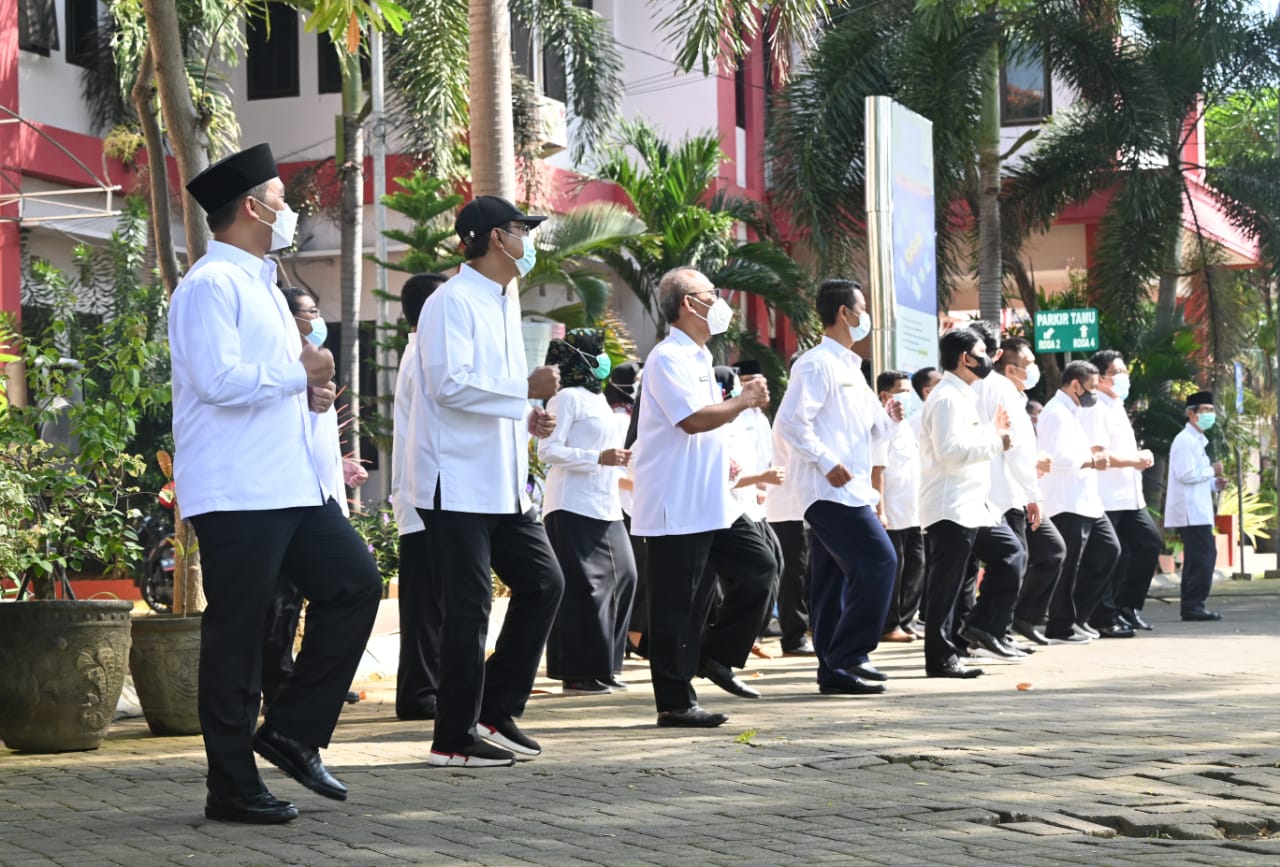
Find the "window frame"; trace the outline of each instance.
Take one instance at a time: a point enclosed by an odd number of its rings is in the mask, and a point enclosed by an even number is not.
[[[267,15],[272,16],[269,28],[261,16],[249,16],[246,20],[246,49],[245,64],[246,78],[245,97],[249,102],[300,96],[300,54],[299,17],[296,8],[282,3],[268,3]],[[255,78],[255,68],[262,63],[269,64],[272,70],[284,69],[286,81],[269,88],[262,88]],[[287,18],[288,22],[275,20],[277,16]],[[261,32],[261,41],[257,40],[257,32]],[[291,69],[286,66],[292,60]]]
[[[999,100],[1000,122],[1001,127],[1009,127],[1028,126],[1041,124],[1052,115],[1053,108],[1052,87],[1052,77],[1049,65],[1043,57],[1038,58],[1043,77],[1044,87],[1042,105],[1042,113],[1036,117],[1029,117],[1009,118],[1007,101],[1009,59],[1007,55],[1000,63],[1000,85]]]

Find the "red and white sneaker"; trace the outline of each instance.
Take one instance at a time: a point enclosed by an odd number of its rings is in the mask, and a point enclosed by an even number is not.
[[[461,750],[454,752],[445,752],[432,749],[427,759],[431,766],[479,768],[484,767],[506,767],[514,765],[516,758],[513,753],[481,741],[476,741]]]
[[[492,744],[514,753],[517,759],[531,759],[541,754],[541,746],[522,732],[512,720],[508,720],[491,724],[482,721],[477,723],[477,733]]]

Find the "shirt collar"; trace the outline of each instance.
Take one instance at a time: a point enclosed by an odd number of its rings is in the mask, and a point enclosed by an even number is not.
[[[505,291],[505,287],[490,279],[468,264],[464,263],[460,267],[459,272],[459,276],[477,285],[488,289],[494,296],[501,297]]]
[[[1186,426],[1200,442],[1207,444],[1208,440],[1208,436],[1195,425],[1188,421]]]
[[[837,341],[825,334],[817,346],[835,355],[843,361],[861,369],[862,358],[853,350],[845,347]]]
[[[1118,399],[1112,397],[1104,392],[1099,388],[1096,392],[1099,402],[1109,408],[1114,408],[1119,405],[1123,406]]]
[[[218,260],[229,262],[238,266],[253,278],[265,279],[274,286],[275,280],[276,266],[274,261],[256,256],[242,248],[217,240],[211,240],[207,245],[206,255]]]
[[[707,351],[706,347],[698,345],[696,341],[681,329],[673,326],[669,331],[668,338],[676,343],[698,351]]]
[[[963,394],[975,403],[978,399],[978,395],[975,389],[952,371],[945,371],[939,384],[940,385],[944,382],[949,382],[955,387],[960,389]]]

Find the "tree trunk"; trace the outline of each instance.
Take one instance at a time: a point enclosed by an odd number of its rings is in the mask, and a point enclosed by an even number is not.
[[[1155,333],[1157,337],[1165,336],[1173,331],[1177,309],[1177,294],[1182,271],[1183,228],[1180,217],[1172,227],[1166,250],[1165,265],[1159,279],[1155,316]]]
[[[343,56],[343,110],[338,158],[342,195],[340,228],[341,236],[341,307],[342,323],[340,353],[342,367],[338,372],[338,383],[344,387],[350,412],[348,432],[351,456],[358,461],[360,457],[360,418],[358,398],[361,392],[359,356],[359,330],[362,289],[363,167],[364,153],[363,130],[359,115],[363,90],[358,53]]]
[[[141,65],[131,95],[144,137],[148,162],[152,239],[158,268],[168,294],[172,294],[179,279],[179,266],[174,248],[169,214],[170,210],[167,166],[162,135],[156,114],[155,99],[157,91],[154,82],[154,63],[152,57],[152,45],[149,40],[142,54]]]
[[[207,127],[208,119],[197,111],[190,92],[175,0],[142,0],[150,41],[167,137],[175,155],[182,187],[184,223],[187,247],[187,262],[191,263],[203,256],[211,236],[203,210],[185,188],[186,183],[209,165]]]
[[[1001,321],[1002,299],[1002,260],[1000,203],[1001,175],[1000,146],[1000,50],[998,42],[993,41],[984,54],[978,158],[979,185],[978,234],[978,268],[980,317],[998,327]]]
[[[515,151],[512,115],[510,20],[507,0],[469,0],[470,142],[473,195],[496,195],[515,201],[517,196],[515,172]]]

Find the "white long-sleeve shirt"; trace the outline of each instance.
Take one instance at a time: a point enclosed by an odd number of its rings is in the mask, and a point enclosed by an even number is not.
[[[556,415],[556,426],[551,435],[539,441],[538,458],[550,465],[543,490],[543,514],[562,510],[598,520],[617,521],[622,519],[618,482],[625,471],[620,467],[600,465],[599,458],[603,450],[622,447],[625,433],[603,394],[593,393],[582,387],[569,387],[558,392],[546,407]]]
[[[802,355],[793,365],[787,389],[775,418],[775,427],[791,449],[792,466],[788,467],[787,483],[796,485],[796,492],[805,509],[821,499],[855,507],[875,505],[880,499],[870,480],[873,441],[890,436],[894,426],[862,374],[858,355],[826,336],[817,346]],[[853,478],[840,488],[832,485],[825,475],[838,465],[843,465]]]
[[[758,408],[751,408],[742,412],[730,426],[731,453],[741,469],[739,477],[757,475],[773,466],[773,434],[768,417]],[[743,487],[733,487],[733,493],[749,520],[757,523],[767,518],[766,501],[780,486],[767,485],[765,491],[753,484]],[[737,485],[735,480],[730,485]]]
[[[786,472],[786,482],[770,491],[765,502],[766,519],[771,523],[778,523],[794,521],[803,521],[805,505],[795,483],[794,474],[796,467],[790,447],[774,425],[772,435],[772,454],[774,465],[783,466]]]
[[[729,528],[743,513],[730,490],[729,434],[726,425],[704,433],[688,434],[678,424],[699,410],[724,399],[714,374],[711,354],[678,328],[673,328],[668,337],[655,346],[646,359],[640,401],[637,439],[634,450],[635,478],[631,534],[640,537],[693,534]]]
[[[528,368],[516,308],[500,285],[464,264],[458,274],[439,287],[426,301],[419,320],[418,362],[419,389],[412,403],[410,438],[413,449],[410,500],[418,508],[433,509],[438,484],[441,510],[489,514],[525,513],[532,506],[526,487],[528,472]]]
[[[402,536],[425,530],[424,525],[416,510],[409,494],[409,481],[413,474],[413,458],[416,453],[409,440],[414,398],[418,391],[418,374],[417,331],[409,333],[405,349],[400,358],[394,390],[393,421],[393,444],[391,462],[391,501],[399,535]]]
[[[1041,481],[1045,512],[1051,517],[1066,512],[1090,518],[1101,518],[1105,512],[1098,491],[1098,471],[1090,466],[1093,444],[1080,418],[1083,413],[1096,412],[1099,407],[1081,408],[1065,391],[1059,390],[1045,406],[1038,423],[1040,450],[1052,458],[1052,469]]]
[[[1112,453],[1128,458],[1137,455],[1139,448],[1131,422],[1122,402],[1098,390],[1098,404],[1088,413],[1082,416],[1092,443],[1106,447]],[[1146,507],[1141,471],[1133,467],[1112,467],[1098,472],[1098,489],[1104,508],[1109,511],[1132,511]]]
[[[1175,437],[1170,450],[1164,525],[1168,528],[1208,525],[1214,525],[1213,489],[1216,475],[1207,452],[1208,438],[1200,431],[1188,424]]]
[[[325,496],[335,499],[344,516],[349,516],[349,505],[346,496],[344,462],[341,445],[337,407],[331,406],[325,413],[310,413],[315,446],[313,453],[317,475],[321,481]]]
[[[886,530],[902,530],[920,526],[920,492],[921,472],[919,446],[915,429],[908,421],[896,425],[892,436],[878,441],[873,448],[873,466],[883,467],[883,498],[882,509]]]
[[[920,457],[923,479],[920,502],[920,521],[923,528],[944,520],[969,528],[998,525],[1001,515],[990,503],[991,461],[1003,448],[1002,440],[992,424],[981,419],[978,394],[952,371],[946,371],[925,402],[921,415]]]
[[[205,255],[193,265],[174,291],[169,312],[169,333],[172,362],[175,485],[186,518],[214,511],[265,510],[322,505],[333,492],[318,474],[312,420],[307,398],[307,376],[301,361],[297,326],[275,282],[276,265],[231,245],[212,240]]]
[[[1009,418],[1012,443],[1011,448],[993,458],[990,499],[994,507],[1002,514],[1014,509],[1024,509],[1028,504],[1040,502],[1042,497],[1036,468],[1038,449],[1036,430],[1026,411],[1027,399],[1010,379],[999,373],[993,373],[980,382],[980,406],[985,420],[993,420],[997,407],[1003,407]]]

